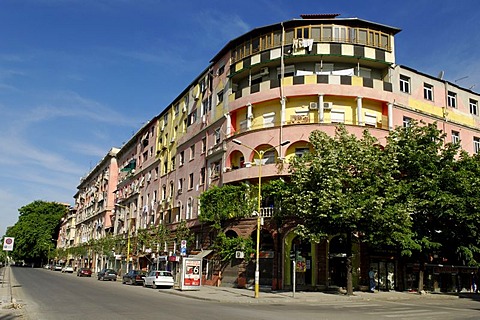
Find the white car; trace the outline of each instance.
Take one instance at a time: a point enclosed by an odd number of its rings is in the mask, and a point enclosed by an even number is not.
[[[61,271],[64,273],[73,273],[74,271],[73,267],[69,265],[64,267],[63,267]]]
[[[174,284],[174,280],[172,275],[170,271],[167,271],[151,270],[144,279],[143,285],[144,287],[148,287],[150,286],[155,289],[158,287],[166,287],[171,288]]]

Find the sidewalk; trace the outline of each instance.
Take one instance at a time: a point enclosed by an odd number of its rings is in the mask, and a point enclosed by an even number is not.
[[[23,310],[21,309],[21,305],[18,305],[12,294],[12,278],[10,266],[0,267],[0,319],[8,319],[23,318]]]
[[[267,304],[326,304],[335,302],[368,301],[382,300],[385,301],[397,301],[431,299],[458,299],[463,296],[460,294],[423,294],[404,292],[395,292],[397,291],[368,293],[369,292],[354,292],[354,296],[349,296],[339,293],[314,292],[302,291],[294,294],[290,291],[271,291],[267,289],[260,290],[259,299],[255,299],[253,290],[224,287],[201,286],[200,290],[190,291],[183,291],[175,289],[165,290],[159,290],[161,293],[182,296],[186,298],[226,303]],[[476,300],[480,300],[480,296],[474,294],[466,293],[465,296]]]

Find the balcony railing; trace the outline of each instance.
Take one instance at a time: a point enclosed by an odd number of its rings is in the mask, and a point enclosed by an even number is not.
[[[263,218],[271,218],[273,215],[274,211],[274,207],[264,207],[260,208],[260,217]],[[256,211],[255,213],[251,215],[254,216],[256,216]]]

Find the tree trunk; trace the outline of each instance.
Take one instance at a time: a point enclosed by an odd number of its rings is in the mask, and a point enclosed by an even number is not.
[[[353,271],[352,264],[353,257],[352,254],[352,233],[348,231],[347,236],[346,242],[347,250],[346,264],[347,280],[347,295],[353,295],[353,284],[352,269]]]
[[[422,255],[422,258],[420,258],[419,274],[418,283],[418,292],[421,293],[424,289],[424,274],[425,264],[425,260]]]
[[[419,271],[418,288],[418,292],[421,293],[423,291],[424,287],[424,271],[422,267],[421,266]]]

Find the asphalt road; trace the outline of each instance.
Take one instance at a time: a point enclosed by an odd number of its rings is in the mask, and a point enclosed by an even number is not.
[[[438,320],[455,319],[480,319],[480,302],[467,299],[440,301],[413,301],[403,302],[381,301],[371,301],[323,303],[305,305],[281,304],[268,305],[262,304],[229,304],[191,299],[139,286],[122,285],[121,282],[99,281],[94,278],[79,278],[74,275],[40,269],[24,268],[11,268],[18,284],[13,289],[18,302],[24,304],[25,320],[45,319],[50,320],[63,319],[93,319],[98,320],[119,319],[207,319],[211,320],[220,319],[242,320],[253,319],[277,320],[282,319],[382,319],[434,319]]]

